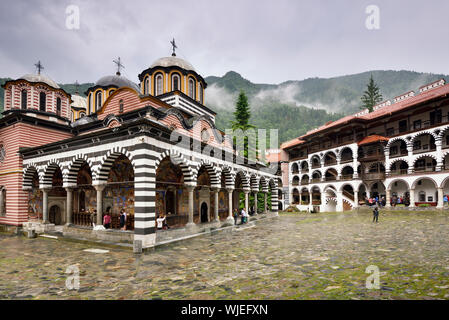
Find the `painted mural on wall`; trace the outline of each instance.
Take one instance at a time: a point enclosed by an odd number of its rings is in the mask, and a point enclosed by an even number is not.
[[[39,189],[39,180],[37,172],[34,173],[32,184],[32,188],[28,193],[28,211],[29,219],[42,219],[42,214],[43,210],[42,208],[43,204],[43,200],[41,191]]]
[[[113,204],[112,213],[118,213],[123,208],[129,214],[134,215],[134,170],[130,161],[125,156],[121,156],[116,159],[110,171],[107,182],[108,184],[104,191],[104,198],[112,199],[112,206]]]

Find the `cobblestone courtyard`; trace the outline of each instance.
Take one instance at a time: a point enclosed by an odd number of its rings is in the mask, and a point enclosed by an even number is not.
[[[109,253],[95,253],[82,251],[88,248],[99,248],[88,244],[42,238],[34,239],[0,234],[0,299],[7,299],[449,299],[449,213],[421,212],[392,212],[385,214],[381,212],[378,224],[372,224],[370,213],[281,214],[279,218],[262,222],[253,227],[235,229],[233,232],[216,234],[166,246],[141,256],[134,255],[132,251],[108,248]],[[80,272],[80,287],[78,291],[66,289],[66,268],[71,265],[78,265]],[[365,284],[368,274],[364,271],[370,264],[380,268],[380,290],[367,290]]]

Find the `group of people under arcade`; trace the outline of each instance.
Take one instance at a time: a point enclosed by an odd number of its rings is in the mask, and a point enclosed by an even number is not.
[[[112,225],[112,220],[111,209],[109,206],[105,213],[103,216],[103,226],[107,229],[111,229]],[[119,226],[120,230],[126,230],[127,213],[126,213],[125,209],[122,208],[120,211],[119,217]],[[97,221],[93,219],[95,219],[96,218],[91,216],[92,221]],[[96,215],[96,209],[94,214]]]

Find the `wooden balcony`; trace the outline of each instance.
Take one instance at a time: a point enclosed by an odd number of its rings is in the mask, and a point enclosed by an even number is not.
[[[405,175],[409,172],[408,171],[407,169],[400,169],[402,170],[390,171],[389,176],[394,176]]]
[[[386,176],[385,172],[379,172],[377,173],[368,173],[362,174],[362,180],[372,181],[375,180],[384,180]]]

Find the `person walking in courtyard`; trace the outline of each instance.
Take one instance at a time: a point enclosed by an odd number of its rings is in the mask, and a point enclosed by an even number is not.
[[[109,213],[107,211],[103,218],[103,224],[106,229],[109,229],[111,226],[111,217]]]
[[[376,223],[378,222],[378,218],[379,214],[378,208],[376,205],[373,211],[373,222],[377,222]]]
[[[246,222],[247,216],[247,212],[246,214],[245,208],[242,208],[241,213],[241,224],[245,224]]]
[[[237,225],[238,215],[239,217],[238,210],[236,209],[234,209],[233,214],[234,221],[235,225]]]
[[[126,216],[124,212],[124,209],[121,209],[120,213],[119,220],[120,229],[123,230],[124,230],[126,220]]]

